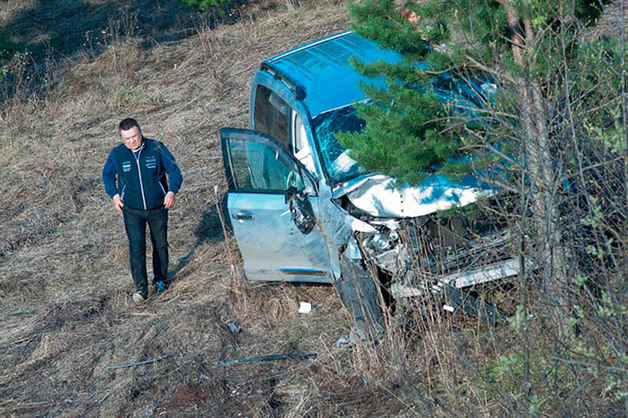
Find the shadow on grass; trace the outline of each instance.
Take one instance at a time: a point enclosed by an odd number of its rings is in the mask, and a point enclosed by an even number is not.
[[[194,232],[196,241],[187,253],[179,259],[175,268],[168,272],[168,285],[176,280],[176,275],[187,265],[194,255],[197,248],[209,243],[223,242],[225,239],[221,217],[215,204],[203,213],[202,217]],[[220,210],[225,221],[225,229],[229,235],[231,232],[231,225],[227,211],[227,199],[225,193],[220,198]]]
[[[87,0],[70,1],[66,0],[35,0],[27,4],[20,2],[0,2],[0,11],[9,17],[0,22],[0,52],[9,52],[0,56],[0,65],[3,60],[8,63],[6,77],[11,79],[13,71],[25,71],[30,83],[28,87],[32,90],[41,87],[50,63],[70,59],[82,51],[95,60],[110,45],[129,37],[136,37],[142,40],[141,47],[147,50],[163,42],[175,41],[197,33],[202,28],[213,28],[219,23],[235,23],[239,18],[238,8],[246,4],[249,0],[230,0],[224,5],[206,15],[201,15],[193,9],[183,6],[176,0],[105,0],[96,2]],[[9,57],[14,52],[29,53],[16,61],[26,62],[27,69],[16,63],[17,70],[12,70]],[[8,99],[17,92],[9,90],[2,93]],[[15,74],[21,81],[25,74]]]
[[[192,9],[182,6],[175,0],[126,0],[108,0],[100,2],[56,0],[40,0],[13,12],[12,16],[4,22],[4,30],[10,34],[11,41],[34,54],[44,53],[46,49],[51,47],[68,57],[80,49],[91,46],[95,47],[98,42],[117,40],[116,36],[131,36],[135,35],[151,37],[157,41],[174,40],[186,35],[181,33],[197,14]],[[3,7],[9,9],[8,4]]]

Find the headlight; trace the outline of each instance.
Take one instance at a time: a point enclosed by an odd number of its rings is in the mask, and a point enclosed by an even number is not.
[[[371,243],[375,249],[382,251],[390,248],[391,244],[390,238],[382,234],[379,233],[374,235],[371,241]]]

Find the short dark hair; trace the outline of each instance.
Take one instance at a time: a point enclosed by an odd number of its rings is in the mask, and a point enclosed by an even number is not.
[[[120,123],[118,127],[118,132],[119,134],[122,130],[127,131],[133,128],[133,127],[137,127],[141,134],[141,129],[138,123],[135,119],[131,118],[124,118]]]

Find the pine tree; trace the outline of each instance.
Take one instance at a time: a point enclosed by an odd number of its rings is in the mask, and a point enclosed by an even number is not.
[[[545,164],[535,162],[549,158],[549,115],[564,87],[560,82],[565,72],[578,71],[584,57],[578,36],[583,26],[594,20],[599,13],[598,3],[589,0],[573,1],[514,1],[506,0],[479,2],[466,0],[452,1],[432,0],[421,4],[409,3],[407,9],[419,16],[419,22],[411,22],[396,10],[394,0],[367,0],[350,6],[356,32],[386,47],[400,51],[405,59],[403,65],[380,63],[369,66],[357,65],[364,73],[384,75],[388,80],[388,89],[365,88],[375,106],[359,106],[360,114],[367,122],[367,128],[360,134],[345,134],[341,139],[344,145],[353,150],[354,157],[367,169],[392,174],[402,181],[416,182],[426,172],[439,166],[439,172],[450,173],[460,169],[459,164],[453,167],[446,162],[457,155],[477,155],[480,145],[491,146],[498,142],[510,149],[517,144],[507,143],[506,139],[521,140],[523,134],[540,142],[537,149],[528,149],[532,166],[536,166],[538,179],[546,179]],[[478,83],[489,80],[498,84],[500,93],[497,101],[491,101],[480,93],[476,98],[484,101],[481,111],[451,112],[456,102],[443,103],[435,88],[443,74],[453,74],[458,80],[453,89],[477,87]]]
[[[626,252],[626,240],[619,231],[625,230],[628,199],[627,94],[626,90],[625,37],[592,37],[591,31],[605,2],[582,0],[543,1],[539,0],[430,0],[406,4],[407,10],[416,14],[418,21],[411,22],[397,10],[392,0],[364,0],[349,7],[356,33],[402,53],[404,60],[400,65],[378,63],[373,66],[358,66],[367,74],[386,76],[388,89],[377,90],[366,86],[373,103],[359,107],[360,115],[366,122],[366,129],[360,134],[342,135],[341,142],[352,150],[354,159],[371,171],[395,175],[400,182],[417,182],[425,172],[438,171],[447,174],[463,171],[472,172],[486,162],[507,161],[511,175],[505,189],[518,191],[521,200],[519,230],[521,257],[520,270],[525,273],[525,257],[532,257],[551,306],[550,321],[557,336],[563,335],[573,303],[572,278],[580,271],[592,272],[594,263],[578,271],[571,261],[582,251],[610,258]],[[457,113],[455,103],[440,101],[434,84],[445,74],[452,75],[456,88],[472,87],[487,81],[497,86],[495,96],[483,94],[481,108]],[[589,171],[599,163],[590,157],[601,148],[601,154],[612,155],[604,164],[623,153],[623,166],[608,179],[617,189],[607,188],[602,196],[594,194]],[[579,210],[598,227],[603,222],[614,225],[599,233],[581,227],[583,221],[564,208]],[[617,289],[625,289],[625,259],[609,263],[618,272]],[[595,233],[599,242],[615,242],[620,250],[602,249],[603,244],[584,245]],[[618,224],[599,214],[600,200],[605,200],[606,214],[617,213]],[[466,164],[451,164],[452,157],[470,156]],[[523,312],[527,305],[524,291],[520,301]],[[579,195],[569,194],[573,187],[584,191]],[[596,276],[608,284],[609,277]],[[523,288],[527,277],[521,273]]]
[[[214,9],[225,4],[229,2],[229,0],[177,0],[182,4],[189,7],[196,9],[202,13],[208,13]]]

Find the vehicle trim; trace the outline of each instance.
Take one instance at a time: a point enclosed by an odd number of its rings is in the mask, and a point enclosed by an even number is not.
[[[354,31],[344,31],[315,41],[305,44],[283,53],[275,56],[265,61],[265,63],[271,63],[279,60],[298,52],[312,47],[328,41],[332,40],[349,35]]]

